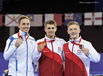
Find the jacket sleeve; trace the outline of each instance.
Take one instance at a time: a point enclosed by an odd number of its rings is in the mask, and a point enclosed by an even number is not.
[[[62,53],[63,63],[65,60],[64,48],[63,47],[66,42],[67,41],[63,40],[62,47],[63,52]]]
[[[66,42],[67,41],[63,40],[62,48],[63,52],[62,53],[63,65],[63,69],[65,69],[65,56],[64,51],[64,47],[63,47]]]
[[[9,60],[12,56],[16,49],[15,45],[13,43],[14,38],[12,37],[11,37],[6,41],[6,45],[4,50],[4,54],[3,55],[5,60]]]
[[[100,61],[100,55],[94,48],[90,42],[88,45],[89,52],[89,56],[87,57],[91,60],[89,61],[98,62]]]
[[[37,43],[37,41],[34,46],[35,46],[33,53],[33,60],[34,64],[35,62],[39,62],[38,61],[41,56],[41,52],[38,51],[37,46],[38,46]]]

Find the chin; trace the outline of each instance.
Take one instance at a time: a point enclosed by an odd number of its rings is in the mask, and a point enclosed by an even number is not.
[[[25,33],[28,33],[28,31],[25,31]]]
[[[72,36],[72,38],[76,38],[76,36]]]
[[[55,36],[54,33],[53,35],[49,35],[51,36]]]

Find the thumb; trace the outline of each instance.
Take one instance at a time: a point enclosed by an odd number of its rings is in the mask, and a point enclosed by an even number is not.
[[[21,36],[20,35],[19,39],[23,40],[23,37]]]

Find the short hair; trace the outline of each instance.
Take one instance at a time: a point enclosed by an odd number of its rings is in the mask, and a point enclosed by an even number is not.
[[[76,21],[71,21],[67,24],[67,28],[68,27],[74,24],[78,26],[79,26],[80,29],[79,23]]]
[[[29,20],[28,16],[23,15],[21,16],[20,17],[18,21],[19,25],[21,21],[23,19],[28,19]]]
[[[44,27],[47,27],[47,24],[53,25],[57,27],[56,21],[52,20],[49,20],[44,23]]]

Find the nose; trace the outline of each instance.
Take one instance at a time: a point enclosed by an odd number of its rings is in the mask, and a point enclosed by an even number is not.
[[[72,30],[72,32],[75,32],[75,30]]]
[[[25,23],[25,27],[30,27],[30,25],[26,24]]]
[[[49,31],[54,31],[54,29],[50,28]]]

